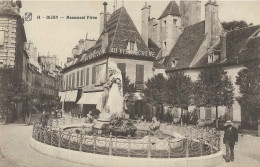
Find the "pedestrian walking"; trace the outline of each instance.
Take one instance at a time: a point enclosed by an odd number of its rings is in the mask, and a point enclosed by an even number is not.
[[[228,120],[227,122],[226,120],[225,126],[225,130],[224,134],[223,143],[225,144],[226,148],[226,162],[234,161],[234,148],[235,142],[238,142],[238,134],[237,130],[233,125],[232,121]]]
[[[47,113],[46,114],[45,110],[43,110],[40,120],[41,123],[43,128],[46,128],[48,123],[48,119],[49,117]]]

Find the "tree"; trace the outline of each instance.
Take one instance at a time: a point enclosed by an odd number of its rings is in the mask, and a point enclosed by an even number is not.
[[[159,74],[157,76],[156,74],[153,78],[147,79],[149,80],[145,83],[146,85],[145,89],[143,91],[144,96],[144,100],[157,107],[159,107],[160,111],[156,114],[160,114],[162,113],[163,105],[165,104],[166,100],[165,92],[166,90],[166,78],[163,77],[163,75]]]
[[[239,72],[237,78],[236,83],[240,88],[241,97],[238,97],[238,101],[240,104],[241,105],[246,106],[252,118],[257,121],[257,119],[260,119],[260,113],[259,115],[260,109],[260,65],[259,61],[257,61],[244,65],[248,68],[246,68]]]
[[[14,113],[10,112],[13,110],[14,106],[14,104],[18,102],[22,102],[26,100],[27,96],[26,97],[27,88],[26,84],[20,79],[16,77],[14,77],[14,70],[13,68],[5,67],[0,69],[0,107],[2,111],[8,118],[6,118],[10,121],[11,121],[16,118],[15,117]]]
[[[230,106],[233,104],[234,90],[233,86],[225,71],[220,67],[216,66],[202,70],[200,74],[198,79],[195,84],[195,90],[194,101],[197,106],[210,107],[215,107],[216,109],[216,128],[218,128],[218,107],[221,106]]]
[[[253,25],[252,23],[248,24],[247,22],[240,20],[242,21],[235,21],[227,22],[223,22],[222,25],[224,29],[224,30],[228,31],[235,30],[237,28],[242,28],[247,27]]]
[[[124,97],[127,93],[128,95],[131,99],[132,99],[134,95],[135,91],[135,87],[133,83],[130,83],[130,80],[128,76],[127,77],[125,73],[123,73],[122,76],[123,91],[123,95]]]
[[[131,110],[131,106],[135,105],[134,104],[134,100],[135,86],[133,83],[130,83],[130,79],[126,75],[125,73],[122,73],[122,85],[124,100],[125,98],[124,109],[126,111],[128,111],[128,115],[129,113],[130,115],[129,110]]]
[[[167,88],[166,95],[167,101],[166,99],[167,104],[173,107],[181,108],[181,126],[183,123],[183,110],[187,108],[191,104],[193,84],[190,78],[191,77],[185,76],[183,72],[176,72],[172,74],[168,78],[166,86]]]

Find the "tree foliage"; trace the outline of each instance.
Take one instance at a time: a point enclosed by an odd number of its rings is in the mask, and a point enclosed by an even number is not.
[[[0,107],[2,111],[12,110],[13,106],[12,104],[15,103],[24,101],[27,97],[26,95],[27,89],[26,83],[16,77],[12,77],[16,75],[14,75],[14,69],[12,68],[5,67],[0,69]]]
[[[134,94],[135,90],[135,87],[133,83],[130,83],[130,79],[124,74],[122,74],[122,78],[123,90],[123,95],[124,97],[127,93],[130,99],[133,99]]]
[[[191,77],[185,76],[183,72],[178,72],[171,74],[168,79],[167,82],[166,86],[167,86],[166,96],[167,100],[167,104],[173,107],[176,107],[184,109],[189,107],[188,106],[190,105],[192,97],[193,84],[190,78]]]
[[[242,20],[241,21],[237,21],[223,22],[222,25],[224,29],[224,30],[228,31],[235,30],[237,28],[242,28],[247,27],[253,25],[252,23],[248,24],[248,23]]]
[[[246,65],[247,68],[246,68],[239,72],[237,77],[236,84],[239,85],[240,89],[241,97],[238,97],[238,102],[242,105],[246,105],[247,108],[252,116],[259,116],[260,108],[260,63],[258,62],[254,62]]]
[[[216,107],[216,126],[218,126],[218,106],[230,106],[233,104],[234,92],[233,94],[234,89],[232,83],[228,77],[225,71],[220,67],[215,66],[210,68],[205,69],[200,73],[199,78],[196,82],[195,85],[195,90],[194,101],[197,106],[210,107]]]
[[[146,87],[143,91],[145,100],[153,105],[157,106],[165,104],[166,100],[165,92],[166,90],[166,78],[162,77],[164,76],[159,74],[157,75],[156,75],[152,78],[148,79],[148,81],[146,83]]]

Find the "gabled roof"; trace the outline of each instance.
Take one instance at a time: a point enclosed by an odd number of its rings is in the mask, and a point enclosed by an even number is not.
[[[176,16],[180,16],[179,8],[177,3],[175,1],[171,1],[165,9],[164,11],[158,19],[158,20],[169,15]]]
[[[170,55],[165,58],[164,63],[168,68],[166,69],[169,70],[173,68],[170,65],[171,59],[178,59],[178,62],[174,68],[174,69],[178,69],[185,68],[189,67],[192,61],[199,49],[205,37],[205,21],[200,22],[192,25],[185,28],[183,32],[180,36],[172,50],[171,50],[169,54]]]
[[[138,31],[131,18],[124,7],[121,7],[112,14],[107,24],[108,40],[108,44],[107,49],[116,48],[126,49],[129,41],[135,41],[137,45],[137,49],[140,50],[147,51],[149,50],[142,39],[141,36]],[[102,34],[98,39],[96,43],[91,49],[97,49],[101,48],[102,44]]]
[[[107,27],[106,27],[108,35],[108,45],[106,49],[108,51],[109,51],[113,48],[122,49],[127,49],[128,43],[132,41],[136,43],[137,49],[139,51],[141,51],[148,52],[149,50],[138,31],[131,18],[124,7],[122,7],[113,12],[110,18],[107,23]],[[80,54],[78,59],[76,59],[72,66],[76,65],[76,64],[84,62],[94,58],[92,54],[93,52],[101,50],[102,46],[102,35],[100,35],[94,46],[89,49],[90,50],[84,51],[81,55]],[[127,54],[119,54],[123,56]],[[134,56],[138,56],[140,55],[136,55]]]
[[[259,30],[260,32],[260,25],[255,25],[257,26],[252,26],[235,30],[234,30],[227,32],[226,37],[226,54],[227,58],[225,62],[220,62],[223,63],[232,63],[239,61],[244,61],[257,58],[260,59],[260,37],[252,37],[252,36],[255,32]],[[208,54],[205,54],[198,63],[196,63],[194,67],[199,67],[204,66],[209,63],[208,62]],[[221,50],[220,41],[217,42],[219,43],[217,43],[210,48],[211,51],[219,51]]]
[[[252,39],[248,38],[255,32],[259,29],[260,29],[260,25],[256,25],[258,26],[252,26],[245,28],[240,29],[231,31],[227,33],[226,39],[227,43],[226,42],[227,48],[227,60],[230,61],[234,60],[237,55],[243,55],[241,54],[247,50],[250,50],[250,45],[252,46],[252,43],[250,44],[251,40],[254,40],[251,38]],[[260,55],[260,52],[259,53]]]

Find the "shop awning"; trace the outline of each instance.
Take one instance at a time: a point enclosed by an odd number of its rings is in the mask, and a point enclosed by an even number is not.
[[[65,102],[75,102],[77,97],[78,90],[74,90],[72,91],[67,91],[66,94]]]
[[[101,100],[103,92],[92,92],[88,93],[83,93],[82,97],[80,99],[77,104],[99,104]]]
[[[66,92],[59,92],[60,102],[63,102],[64,101],[66,96]]]

